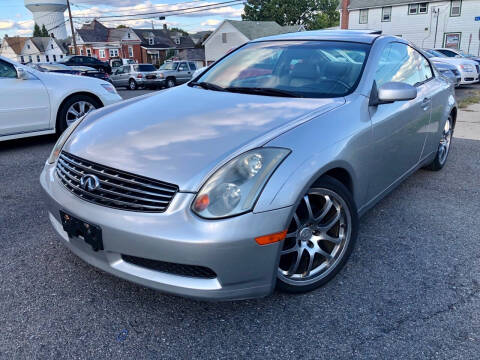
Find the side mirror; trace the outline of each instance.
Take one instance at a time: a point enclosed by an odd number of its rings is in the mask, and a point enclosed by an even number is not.
[[[376,105],[395,102],[396,101],[405,101],[415,99],[417,96],[417,89],[411,85],[401,82],[387,82],[380,87],[377,92],[376,97],[377,98]]]
[[[29,75],[27,71],[26,71],[22,68],[17,68],[17,75],[18,79],[23,80],[27,80],[29,79]]]

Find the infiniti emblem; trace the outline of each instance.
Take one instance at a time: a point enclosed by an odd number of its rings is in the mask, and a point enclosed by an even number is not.
[[[92,192],[96,190],[100,187],[100,181],[98,177],[94,175],[88,174],[82,177],[80,181],[80,186],[85,190]]]

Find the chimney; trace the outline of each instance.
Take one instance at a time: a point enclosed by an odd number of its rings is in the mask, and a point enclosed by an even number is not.
[[[349,27],[349,12],[348,7],[350,3],[350,0],[342,0],[341,13],[341,29],[348,29]]]
[[[167,30],[167,25],[165,22],[163,25],[163,30]]]

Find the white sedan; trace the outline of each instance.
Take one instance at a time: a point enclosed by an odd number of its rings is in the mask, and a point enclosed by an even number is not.
[[[98,79],[71,75],[41,72],[19,64],[0,56],[0,141],[32,136],[63,132],[71,123],[88,113],[98,108],[118,102],[122,100],[113,86],[109,83]]]
[[[455,65],[461,76],[460,85],[465,85],[475,83],[479,81],[479,69],[477,64],[475,61],[465,58],[455,58],[449,57],[438,51],[431,49],[425,50],[425,55],[430,58],[431,61],[445,63]]]

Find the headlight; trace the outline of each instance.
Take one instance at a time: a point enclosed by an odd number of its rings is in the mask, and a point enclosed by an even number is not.
[[[104,89],[110,93],[115,94],[117,94],[116,88],[111,84],[101,84],[101,85]]]
[[[241,214],[251,210],[255,204],[266,183],[282,161],[287,157],[291,150],[280,148],[259,148],[254,150],[247,152],[231,160],[216,172],[203,186],[197,195],[192,205],[192,210],[201,217],[211,219],[227,217]]]
[[[461,64],[460,67],[466,72],[472,72],[474,71],[474,67],[470,64]]]
[[[47,161],[48,164],[52,164],[56,162],[64,145],[70,136],[78,126],[83,120],[85,116],[77,120],[68,127],[59,138],[54,147]]]
[[[164,78],[164,74],[163,73],[159,73],[158,76],[158,78],[163,79]]]

